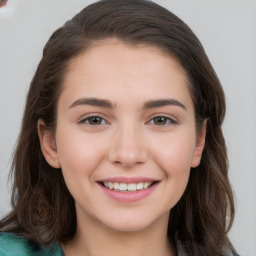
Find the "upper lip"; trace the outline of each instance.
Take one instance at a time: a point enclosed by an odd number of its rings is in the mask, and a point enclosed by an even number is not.
[[[147,177],[129,177],[121,176],[119,177],[110,177],[105,179],[99,180],[97,181],[100,182],[109,182],[126,183],[132,183],[149,182],[155,182],[159,180],[153,178]]]

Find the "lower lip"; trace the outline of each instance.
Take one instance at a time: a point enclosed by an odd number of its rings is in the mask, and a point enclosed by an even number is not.
[[[135,202],[145,198],[149,196],[155,189],[158,184],[159,183],[157,183],[148,188],[132,192],[122,192],[114,190],[109,189],[100,184],[100,186],[104,193],[112,199],[113,199],[119,202],[128,203]]]

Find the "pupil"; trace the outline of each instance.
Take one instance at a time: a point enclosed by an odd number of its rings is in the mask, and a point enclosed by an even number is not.
[[[166,118],[164,117],[158,117],[155,119],[155,123],[158,124],[165,124],[166,120]]]
[[[90,118],[91,123],[94,124],[100,124],[101,122],[101,118],[99,117],[94,117]]]

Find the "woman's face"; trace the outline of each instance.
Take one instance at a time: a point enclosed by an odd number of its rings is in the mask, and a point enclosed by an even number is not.
[[[72,60],[66,75],[63,90],[58,101],[57,112],[57,127],[54,135],[45,131],[44,124],[39,122],[39,133],[43,152],[47,161],[56,168],[61,167],[66,184],[75,201],[78,221],[82,220],[91,219],[102,225],[118,230],[129,231],[144,229],[160,220],[168,221],[169,211],[180,199],[187,185],[191,167],[195,167],[199,164],[204,144],[204,132],[200,135],[196,134],[194,106],[188,88],[188,82],[184,71],[175,59],[156,48],[148,46],[130,46],[117,40],[110,40],[97,44],[79,56]]]

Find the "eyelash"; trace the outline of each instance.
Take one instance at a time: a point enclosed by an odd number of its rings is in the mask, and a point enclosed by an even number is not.
[[[176,119],[172,118],[162,115],[157,115],[159,116],[156,116],[152,118],[148,121],[148,123],[154,125],[159,126],[174,125],[178,124],[178,121]],[[159,120],[164,121],[164,124],[156,124],[155,122],[158,118],[158,120],[161,119]]]
[[[78,122],[81,124],[86,124],[92,126],[99,126],[108,124],[110,123],[106,121],[103,117],[97,115],[94,115],[87,117],[83,119],[80,121]],[[99,124],[95,124],[95,123],[93,124],[89,122],[94,120],[93,119],[101,121],[101,123]],[[102,124],[102,122],[103,120],[104,124]]]
[[[163,115],[159,115],[150,119],[147,123],[147,124],[159,126],[174,125],[178,124],[178,121],[173,118],[168,117]],[[107,121],[102,117],[98,115],[94,115],[87,117],[78,122],[81,124],[86,124],[92,126],[98,126],[110,124],[108,121]],[[161,124],[156,124],[157,121],[162,121],[165,123]],[[100,122],[99,124],[94,122],[95,121],[99,121]],[[92,123],[93,122],[95,123]]]

